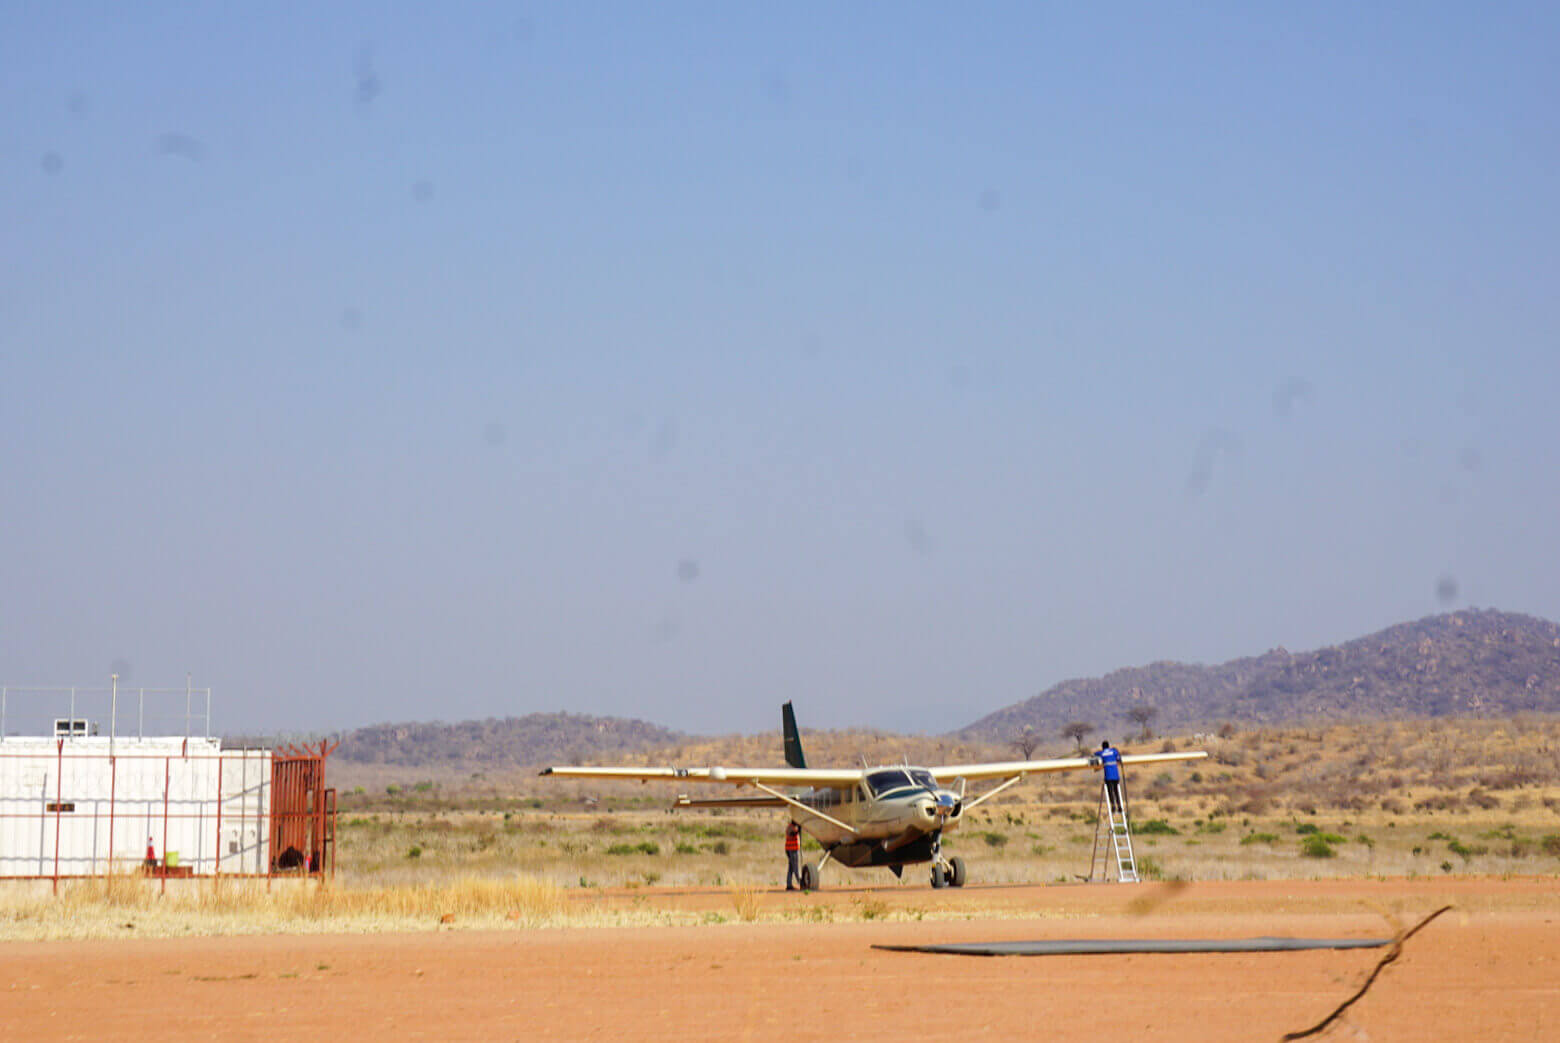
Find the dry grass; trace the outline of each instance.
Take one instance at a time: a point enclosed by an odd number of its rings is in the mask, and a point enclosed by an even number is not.
[[[750,886],[738,886],[731,889],[731,898],[738,917],[742,922],[754,922],[759,918],[760,908],[756,889]]]
[[[257,933],[286,933],[311,930],[344,931],[418,930],[453,923],[488,926],[541,927],[569,924],[589,925],[600,920],[589,908],[572,905],[563,889],[552,882],[521,876],[498,879],[461,878],[438,883],[354,888],[285,880],[268,889],[264,881],[219,879],[184,883],[163,893],[155,883],[132,875],[64,883],[57,897],[37,888],[17,889],[0,897],[0,938],[47,938],[122,936],[132,931],[140,935]]]
[[[336,879],[320,890],[297,882],[201,881],[162,891],[137,876],[71,883],[56,898],[32,888],[0,889],[0,938],[263,932],[409,930],[479,926],[505,928],[882,917],[889,914],[868,900],[843,908],[791,905],[767,909],[762,892],[784,881],[783,816],[763,811],[667,814],[671,793],[637,785],[586,792],[595,803],[560,801],[552,783],[524,775],[497,805],[487,789],[471,795],[471,806],[449,809],[430,804],[342,813]],[[1134,822],[1162,819],[1171,832],[1138,835],[1135,847],[1145,875],[1170,881],[1560,874],[1560,722],[1549,717],[1514,720],[1398,722],[1255,729],[1174,744],[1209,749],[1211,758],[1129,778]],[[1071,883],[1088,872],[1099,786],[1096,777],[1068,774],[1034,778],[973,811],[944,847],[966,859],[973,883]],[[602,889],[631,894],[650,886],[713,889],[730,897],[720,911],[670,912],[647,903],[599,902]],[[826,869],[824,885],[926,889],[933,916],[940,905],[915,867],[898,883],[885,871],[836,868]],[[684,750],[683,762],[772,763],[751,739]],[[905,750],[913,759],[936,760],[979,751],[940,749],[924,738]],[[1329,833],[1331,857],[1307,857],[1303,844]],[[900,741],[889,735],[875,740],[894,757]],[[464,800],[454,788],[441,788],[441,803]]]
[[[311,921],[357,921],[398,920],[454,922],[445,918],[491,920],[498,917],[527,926],[544,926],[562,923],[568,918],[564,890],[552,882],[528,877],[484,879],[467,877],[444,884],[356,889],[334,886],[309,887],[293,890],[281,900],[283,915]]]

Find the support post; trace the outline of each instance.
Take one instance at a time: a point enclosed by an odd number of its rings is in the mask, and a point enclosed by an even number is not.
[[[64,743],[63,738],[57,738],[57,761],[55,814],[56,826],[54,848],[53,877],[52,892],[57,895],[59,878],[59,871],[61,820],[63,747]]]
[[[162,846],[163,868],[161,888],[162,893],[166,894],[167,872],[169,796],[171,783],[171,758],[165,755],[165,783],[163,817],[163,839]]]
[[[111,753],[110,758],[111,778],[109,812],[108,874],[112,875],[114,868],[114,837],[117,808],[116,799],[117,775],[117,760]]]
[[[224,761],[219,751],[216,760],[216,768],[218,776],[217,783],[216,820],[216,860],[213,871],[215,876],[221,876],[221,861],[223,850],[221,829],[222,821],[222,804],[224,765]]]

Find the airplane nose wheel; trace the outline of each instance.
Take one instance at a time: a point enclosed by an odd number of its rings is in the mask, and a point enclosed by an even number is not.
[[[945,858],[941,851],[940,840],[933,845],[932,853],[933,857],[930,874],[931,884],[934,889],[940,889],[944,887],[963,887],[966,880],[966,872],[964,860],[957,856],[950,859]]]
[[[804,892],[818,891],[820,887],[820,866],[810,862],[803,865],[801,871],[801,887]]]

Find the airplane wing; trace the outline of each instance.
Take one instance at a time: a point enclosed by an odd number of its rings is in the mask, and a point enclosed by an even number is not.
[[[960,777],[970,780],[1005,777],[1021,777],[1028,774],[1087,769],[1095,765],[1091,757],[1053,759],[936,766],[929,769],[935,777],[943,781]],[[1147,764],[1200,759],[1208,757],[1205,751],[1193,751],[1183,753],[1124,755],[1120,759],[1123,765]]]
[[[569,778],[584,778],[649,781],[716,783],[738,786],[753,785],[784,786],[799,786],[842,789],[857,785],[863,774],[859,769],[779,768],[765,769],[709,767],[704,768],[650,767],[645,768],[570,766],[557,766],[542,769],[539,775]]]
[[[746,808],[764,807],[770,808],[787,806],[787,801],[780,797],[763,796],[713,799],[691,799],[685,794],[680,794],[671,806],[675,809]]]

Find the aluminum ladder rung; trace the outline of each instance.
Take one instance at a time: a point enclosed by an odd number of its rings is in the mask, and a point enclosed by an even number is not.
[[[1117,862],[1118,882],[1127,883],[1140,883],[1133,851],[1127,814],[1125,788],[1123,779],[1120,785],[1122,807],[1118,813],[1109,800],[1108,785],[1102,781],[1102,807],[1107,817],[1112,849]]]

